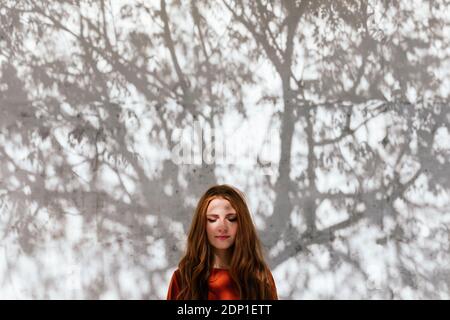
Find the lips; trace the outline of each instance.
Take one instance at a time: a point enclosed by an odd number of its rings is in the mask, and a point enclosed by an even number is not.
[[[217,239],[221,240],[225,240],[229,238],[231,236],[216,236]]]

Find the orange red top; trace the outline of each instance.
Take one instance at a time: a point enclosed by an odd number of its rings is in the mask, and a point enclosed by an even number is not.
[[[231,277],[228,269],[213,268],[209,277],[208,294],[208,300],[236,300],[240,299],[238,289]],[[177,295],[181,291],[178,279],[179,275],[178,268],[174,273],[170,282],[167,296],[167,300],[175,300]],[[273,289],[275,291],[275,295],[277,298],[276,288],[275,284],[272,277]]]

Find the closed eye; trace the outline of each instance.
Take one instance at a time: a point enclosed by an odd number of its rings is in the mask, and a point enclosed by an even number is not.
[[[231,218],[229,218],[227,219],[231,222],[233,222],[237,221],[237,218],[235,217]],[[212,223],[212,222],[216,222],[218,220],[216,219],[207,219],[208,221]]]

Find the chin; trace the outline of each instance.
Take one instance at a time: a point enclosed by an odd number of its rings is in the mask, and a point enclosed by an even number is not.
[[[216,250],[217,249],[225,250],[230,248],[232,246],[226,246],[223,245],[219,246],[215,246]]]

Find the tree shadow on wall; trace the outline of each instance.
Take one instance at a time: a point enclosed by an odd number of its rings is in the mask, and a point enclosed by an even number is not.
[[[196,201],[209,185],[233,180],[215,165],[175,164],[171,158],[176,130],[186,128],[197,122],[211,130],[223,128],[222,119],[230,112],[238,112],[245,120],[252,106],[244,104],[253,86],[262,92],[257,106],[269,114],[279,133],[278,168],[275,176],[250,179],[252,171],[240,170],[241,188],[256,201],[256,217],[264,222],[263,240],[283,298],[318,298],[354,297],[369,298],[442,297],[449,293],[448,268],[437,271],[434,264],[425,263],[431,256],[437,263],[448,260],[448,196],[449,184],[448,145],[442,142],[448,134],[449,116],[445,78],[438,70],[449,62],[439,54],[448,42],[441,32],[450,21],[438,13],[449,9],[441,3],[425,4],[427,16],[408,15],[412,8],[350,1],[340,5],[317,1],[232,3],[227,1],[213,4],[205,1],[118,5],[107,1],[92,3],[50,2],[40,5],[28,1],[1,4],[0,113],[2,246],[6,264],[1,278],[4,296],[46,298],[163,298],[169,278],[180,257]],[[271,74],[265,74],[259,66],[270,65]],[[269,202],[269,215],[259,204]]]

